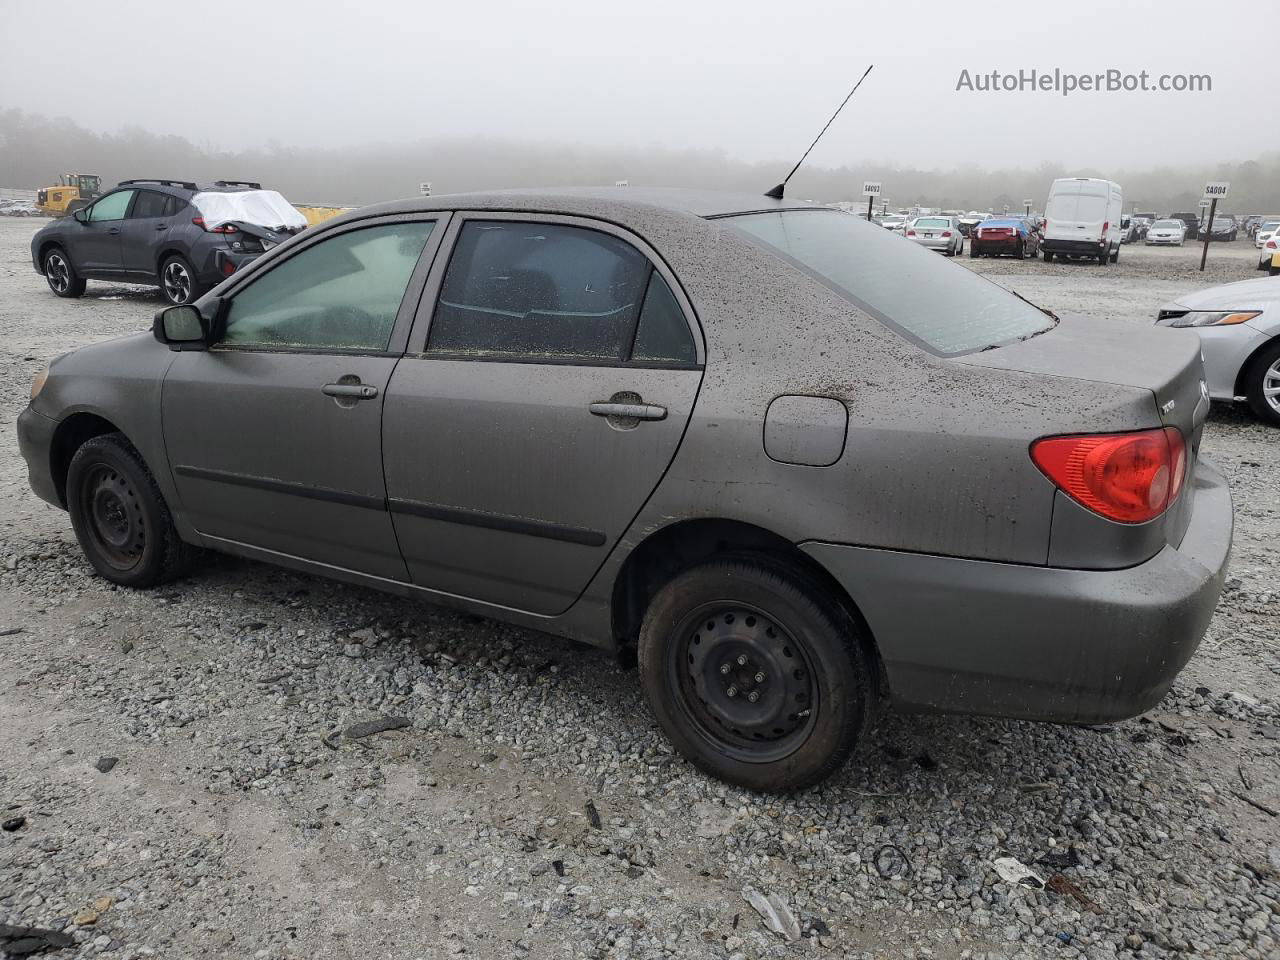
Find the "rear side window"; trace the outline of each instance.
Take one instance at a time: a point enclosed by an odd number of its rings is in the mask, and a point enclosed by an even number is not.
[[[427,351],[490,358],[519,358],[624,360],[629,351],[651,267],[641,252],[613,235],[581,227],[558,224],[475,220],[464,224],[446,273],[430,329]]]
[[[669,286],[657,270],[652,270],[639,320],[632,355],[633,361],[687,364],[696,364],[696,349],[687,320]]]
[[[91,206],[88,219],[93,222],[122,220],[136,191],[132,190],[122,190],[107,195],[100,199]]]
[[[140,191],[130,213],[130,219],[157,218],[168,215],[165,211],[170,208],[169,201],[173,199],[166,195],[147,190]]]
[[[410,278],[434,224],[430,222],[411,222],[375,226],[342,233],[300,252],[249,284],[232,299],[221,344],[245,347],[330,349],[379,351],[387,349],[398,310]]]
[[[954,356],[1020,340],[1052,328],[1054,320],[996,284],[917,245],[854,216],[831,210],[793,210],[737,216],[724,220],[911,341],[940,356]]]

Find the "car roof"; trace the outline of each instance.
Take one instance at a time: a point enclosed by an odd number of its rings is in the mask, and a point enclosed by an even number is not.
[[[359,209],[361,215],[471,209],[506,209],[552,213],[582,213],[590,210],[606,216],[611,212],[624,216],[628,210],[660,208],[702,218],[713,218],[753,212],[769,212],[790,209],[824,209],[825,205],[815,201],[792,199],[777,200],[758,194],[675,188],[606,187],[602,186],[506,190],[447,194],[385,202]]]

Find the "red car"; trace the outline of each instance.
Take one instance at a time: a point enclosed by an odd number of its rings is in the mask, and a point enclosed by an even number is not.
[[[1038,256],[1040,244],[1039,230],[1030,222],[1022,218],[991,218],[977,225],[970,233],[970,257],[1007,255],[1022,258]]]

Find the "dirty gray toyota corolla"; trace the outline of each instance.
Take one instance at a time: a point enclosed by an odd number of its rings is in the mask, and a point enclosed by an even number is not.
[[[37,381],[18,428],[34,491],[66,509],[91,565],[110,581],[145,588],[179,575],[197,546],[217,549],[429,600],[638,654],[641,681],[658,722],[689,760],[718,777],[758,789],[788,789],[815,782],[841,765],[883,697],[902,707],[1085,723],[1134,715],[1158,701],[1196,648],[1217,601],[1233,531],[1230,496],[1220,474],[1196,457],[1208,405],[1196,335],[1055,318],[960,267],[855,217],[802,203],[720,195],[619,190],[462,195],[371,206],[294,237],[198,301],[162,312],[150,334],[85,347],[58,359]]]

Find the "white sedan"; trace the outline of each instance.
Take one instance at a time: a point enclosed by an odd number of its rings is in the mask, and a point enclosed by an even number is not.
[[[1205,367],[1206,388],[1213,399],[1244,401],[1260,420],[1280,427],[1280,275],[1237,282],[1184,295],[1162,307],[1157,314],[1157,325],[1194,329],[1200,336]]]
[[[1148,230],[1145,241],[1146,245],[1170,245],[1183,246],[1186,228],[1182,220],[1172,219],[1162,219],[1154,222]]]
[[[1280,230],[1265,241],[1261,248],[1257,269],[1266,270],[1273,276],[1280,274]]]
[[[1255,247],[1262,248],[1268,240],[1280,232],[1280,220],[1266,220],[1259,225],[1254,235]]]

